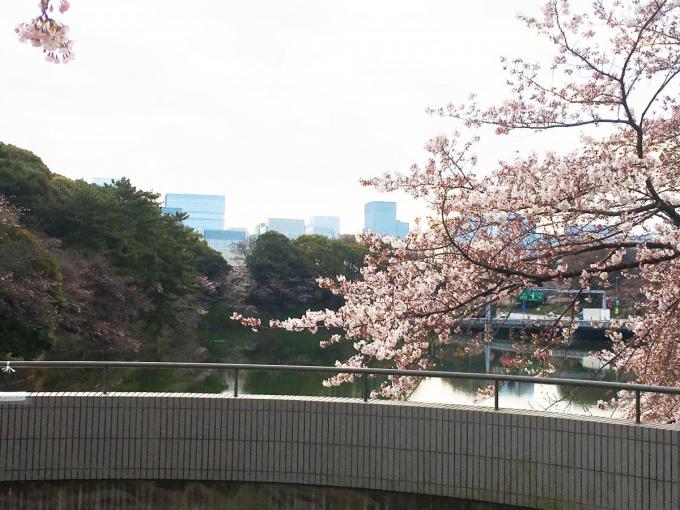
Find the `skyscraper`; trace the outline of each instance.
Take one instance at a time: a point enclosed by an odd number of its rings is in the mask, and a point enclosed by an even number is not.
[[[301,219],[277,218],[269,218],[267,222],[267,231],[275,231],[280,233],[291,239],[295,239],[300,236],[305,234],[305,222]]]
[[[235,251],[238,244],[246,241],[247,234],[245,229],[239,228],[219,230],[204,229],[204,238],[207,244],[216,251],[220,252],[225,259],[232,265],[243,265],[245,261],[242,253]]]
[[[396,220],[396,237],[404,238],[404,237],[408,236],[409,232],[409,223]]]
[[[382,235],[397,237],[407,237],[409,230],[409,224],[406,222],[402,222],[396,219],[396,202],[373,201],[365,204],[365,217],[364,232],[370,232]]]
[[[172,211],[179,209],[188,215],[188,218],[183,222],[188,226],[202,233],[206,230],[224,230],[225,198],[223,195],[212,195],[182,194],[170,193],[165,195],[165,210]]]
[[[322,235],[334,239],[338,237],[340,233],[340,218],[333,216],[314,216],[310,218],[310,223],[308,227],[308,233],[313,234]]]

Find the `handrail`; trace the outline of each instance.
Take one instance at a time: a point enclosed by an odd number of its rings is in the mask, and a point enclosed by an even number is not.
[[[306,365],[280,365],[233,363],[169,362],[105,361],[11,361],[3,363],[9,363],[13,367],[103,369],[104,392],[105,394],[108,368],[188,369],[233,370],[238,374],[239,370],[250,371],[318,372],[369,375],[386,375],[425,378],[459,379],[493,381],[495,390],[494,401],[494,409],[499,410],[498,393],[500,382],[511,382],[588,387],[634,392],[636,399],[636,423],[640,423],[640,397],[642,392],[680,395],[680,387],[674,387],[575,379],[465,372],[455,372],[436,370],[407,370],[379,368],[345,367]],[[369,401],[368,378],[364,376],[364,401]],[[234,396],[238,396],[238,386],[234,385]]]

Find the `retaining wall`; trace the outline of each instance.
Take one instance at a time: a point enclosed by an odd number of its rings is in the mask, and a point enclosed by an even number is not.
[[[537,508],[680,509],[680,429],[667,426],[636,425],[628,422],[521,411],[494,411],[486,408],[376,401],[365,403],[356,399],[258,396],[246,395],[236,398],[224,395],[136,393],[29,393],[17,401],[0,401],[0,481],[99,479],[258,481],[362,488],[439,495]]]

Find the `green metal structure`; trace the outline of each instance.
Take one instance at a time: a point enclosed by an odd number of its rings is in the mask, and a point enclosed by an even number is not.
[[[544,290],[534,289],[526,289],[516,298],[520,303],[533,304],[539,304],[544,303],[546,299]]]

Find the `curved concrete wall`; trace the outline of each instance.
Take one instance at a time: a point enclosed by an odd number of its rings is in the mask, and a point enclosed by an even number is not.
[[[538,508],[678,509],[680,502],[680,432],[679,428],[632,425],[627,422],[443,405],[422,405],[379,401],[367,403],[354,399],[245,396],[236,399],[221,395],[126,393],[31,393],[22,401],[0,401],[0,480],[129,479],[184,479],[275,482],[350,487],[440,495]]]

